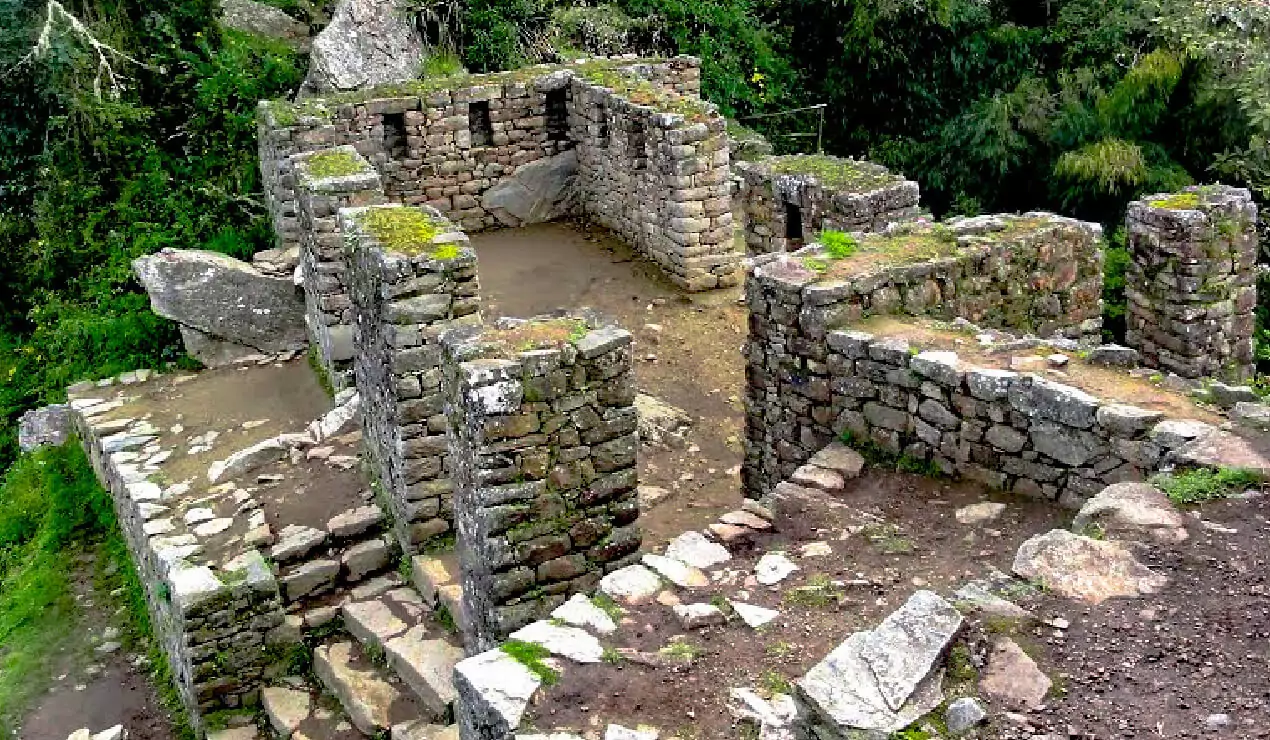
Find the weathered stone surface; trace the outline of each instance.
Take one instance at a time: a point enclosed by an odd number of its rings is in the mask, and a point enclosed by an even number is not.
[[[603,653],[603,647],[595,637],[583,630],[575,627],[559,626],[547,621],[536,621],[511,634],[511,638],[540,645],[552,653],[579,663],[597,663],[601,661]]]
[[[637,564],[624,567],[604,576],[600,582],[600,590],[612,598],[628,604],[639,604],[652,599],[662,589],[662,581],[655,573],[642,565]]]
[[[671,607],[684,629],[694,629],[726,623],[726,616],[718,607],[708,603],[697,603],[693,604],[676,604]]]
[[[797,485],[815,488],[831,493],[840,492],[844,486],[844,477],[836,471],[809,464],[798,467],[790,478],[790,481]]]
[[[333,537],[351,537],[360,535],[379,524],[384,518],[383,513],[378,506],[371,504],[343,512],[330,519],[327,524],[327,530]]]
[[[1004,704],[1008,709],[1026,711],[1035,709],[1043,705],[1052,682],[1038,667],[1033,659],[1029,656],[1011,639],[1002,637],[995,642],[980,680],[979,688],[985,695]]]
[[[291,524],[283,528],[278,534],[277,542],[269,553],[273,559],[280,562],[286,562],[300,558],[325,542],[327,537],[326,533],[314,528]]]
[[[386,601],[382,600],[351,602],[343,604],[341,612],[345,628],[364,645],[382,649],[386,641],[403,633],[408,629],[409,625],[395,614]]]
[[[286,599],[292,601],[322,590],[333,584],[339,572],[340,565],[336,560],[320,559],[306,562],[299,565],[291,572],[279,579]]]
[[[642,559],[643,564],[654,571],[659,575],[680,587],[692,589],[703,588],[709,585],[709,578],[699,569],[675,559],[646,552]]]
[[[481,200],[483,207],[509,226],[517,226],[553,220],[568,214],[574,205],[574,191],[578,164],[577,151],[572,149],[557,155],[537,160],[517,167],[510,178],[504,179],[486,191]]]
[[[280,40],[298,49],[305,50],[309,46],[308,26],[276,8],[254,0],[220,0],[220,23],[225,27]]]
[[[670,542],[666,551],[666,556],[700,569],[707,569],[732,560],[728,549],[719,544],[711,541],[699,532],[691,530],[679,535]]]
[[[1088,533],[1092,527],[1109,539],[1142,539],[1165,543],[1178,543],[1186,540],[1188,536],[1184,518],[1161,490],[1147,483],[1133,482],[1122,482],[1107,487],[1084,504],[1072,522],[1072,530],[1078,533]]]
[[[311,697],[307,692],[283,687],[265,687],[261,693],[261,701],[271,727],[281,737],[289,737],[311,713],[312,705]]]
[[[756,564],[754,570],[757,581],[761,584],[769,586],[777,584],[799,570],[798,566],[793,563],[783,552],[768,552],[763,555]]]
[[[1222,431],[1215,431],[1197,438],[1181,446],[1173,452],[1176,460],[1183,465],[1199,467],[1225,467],[1253,472],[1265,478],[1270,478],[1270,444],[1266,439],[1252,436],[1238,435]]]
[[[353,643],[339,642],[320,646],[314,650],[314,672],[331,693],[335,695],[351,721],[366,736],[388,731],[391,727],[390,714],[394,703],[402,700],[400,692],[373,672],[354,667]]]
[[[609,724],[606,728],[604,736],[604,740],[658,740],[659,736],[659,732],[655,729],[641,727],[636,729],[632,729],[614,724]]]
[[[182,337],[182,342],[187,354],[209,368],[221,367],[248,361],[259,356],[260,352],[256,348],[220,339],[192,327],[181,324],[178,327]]]
[[[212,463],[209,467],[207,475],[208,481],[213,484],[239,478],[265,465],[282,460],[287,456],[289,448],[276,438],[270,438],[233,453],[229,457]]]
[[[1242,426],[1261,431],[1270,431],[1270,406],[1259,402],[1242,401],[1235,403],[1229,414],[1231,419]]]
[[[949,703],[944,712],[944,720],[947,730],[954,735],[961,735],[973,728],[987,718],[987,712],[980,701],[973,697],[962,697]]]
[[[954,514],[956,520],[960,523],[970,525],[980,525],[995,521],[1006,510],[1006,504],[997,502],[982,502],[965,506],[956,510]]]
[[[575,594],[566,602],[552,611],[551,616],[573,626],[589,629],[603,635],[611,634],[616,631],[617,625],[609,614],[594,604],[589,597],[583,594]]]
[[[326,28],[313,39],[308,74],[302,89],[309,92],[347,91],[413,79],[418,75],[420,62],[424,55],[423,39],[407,15],[399,12],[391,0],[340,0]]]
[[[932,592],[922,590],[914,593],[902,607],[886,617],[881,624],[869,632],[866,642],[860,647],[860,657],[869,664],[881,695],[891,710],[898,711],[930,672],[962,625],[962,616],[951,604]]]
[[[268,352],[279,352],[304,348],[307,344],[303,302],[291,281],[263,275],[248,264],[218,253],[199,250],[175,250],[171,248],[133,260],[133,270],[149,294],[152,309],[159,315],[191,327],[218,339]]]
[[[541,679],[513,657],[498,649],[494,649],[476,655],[459,662],[454,669],[454,681],[460,700],[455,708],[462,737],[502,737],[513,732],[518,728],[530,700],[541,684]]]
[[[417,625],[402,635],[388,640],[384,644],[384,650],[389,666],[401,677],[438,721],[443,721],[449,716],[451,707],[458,695],[453,682],[454,667],[465,657],[462,648],[454,645],[437,635],[430,636],[426,625]]]
[[[779,616],[779,611],[768,608],[729,599],[729,604],[746,625],[756,629],[770,622]]]
[[[1096,540],[1063,530],[1053,530],[1031,538],[1020,545],[1013,564],[1013,571],[1021,577],[1042,583],[1046,588],[1068,598],[1095,603],[1117,596],[1135,597],[1145,593],[1155,593],[1167,583],[1167,577],[1155,573],[1140,563],[1124,545],[1115,542]]]
[[[1012,602],[997,595],[982,584],[971,582],[954,592],[954,605],[964,613],[980,613],[988,616],[1017,621],[1025,624],[1037,621],[1036,615]]]
[[[839,442],[833,442],[812,456],[808,462],[812,465],[819,467],[836,471],[846,479],[858,477],[865,464],[864,458],[855,450]]]
[[[1140,356],[1137,350],[1119,345],[1113,344],[1097,345],[1091,349],[1086,357],[1086,361],[1092,364],[1131,368],[1137,366],[1140,360]]]
[[[55,404],[27,411],[20,417],[18,433],[19,448],[23,451],[29,451],[41,445],[59,446],[65,442],[71,431],[70,407],[65,404]]]

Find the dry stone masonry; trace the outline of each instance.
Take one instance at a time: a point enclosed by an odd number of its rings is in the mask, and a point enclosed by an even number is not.
[[[351,384],[351,368],[353,356],[353,307],[349,292],[349,272],[337,216],[338,209],[380,204],[386,201],[378,172],[350,145],[296,155],[293,163],[296,181],[298,218],[300,233],[300,274],[305,296],[305,319],[311,344],[334,388],[341,389]]]
[[[753,255],[794,250],[813,240],[821,230],[862,231],[880,231],[890,224],[914,220],[919,214],[919,185],[872,163],[821,155],[791,155],[763,158],[753,162],[740,162],[735,168],[740,180],[738,197],[745,220],[745,237],[748,253]]]
[[[364,438],[371,465],[396,526],[398,540],[407,550],[449,531],[452,518],[451,485],[446,469],[446,422],[443,403],[440,335],[457,321],[479,322],[479,305],[476,255],[467,244],[467,237],[433,208],[386,205],[340,210],[340,233],[350,262],[355,319],[355,377],[363,402]]]
[[[433,207],[467,231],[519,225],[579,214],[596,217],[664,268],[675,282],[693,291],[738,283],[739,257],[732,252],[727,149],[723,117],[699,98],[700,70],[696,59],[643,60],[634,57],[592,60],[572,65],[544,65],[503,73],[440,78],[288,102],[261,102],[258,113],[259,148],[265,197],[282,250],[300,241],[295,155],[336,146],[352,146],[379,171],[388,200]]]
[[[1099,326],[1102,250],[1098,226],[1044,214],[1015,217],[983,217],[934,226],[904,227],[886,234],[864,236],[854,256],[835,260],[816,245],[792,254],[773,255],[757,260],[746,282],[751,324],[747,348],[747,452],[742,474],[749,494],[764,495],[846,428],[862,429],[867,438],[877,426],[886,447],[898,452],[914,441],[913,403],[921,404],[923,382],[908,373],[907,347],[893,351],[870,347],[864,356],[848,355],[843,333],[834,331],[866,316],[892,314],[970,319],[983,325],[1077,338],[1096,334]],[[928,432],[920,457],[955,460],[937,435]],[[951,404],[949,392],[960,381],[954,372],[947,387],[934,394]],[[950,408],[939,420],[955,430],[957,412]],[[862,417],[866,401],[875,419]]]
[[[637,443],[631,364],[631,335],[624,330],[595,326],[578,317],[501,322],[500,328],[478,332],[459,330],[446,337],[447,410],[451,425],[450,449],[454,467],[456,523],[465,615],[465,642],[470,652],[490,649],[518,627],[547,616],[571,594],[591,592],[605,573],[627,564],[640,548],[635,460]]]
[[[1126,342],[1141,352],[1144,363],[1187,378],[1216,377],[1243,382],[1254,375],[1253,337],[1256,300],[1257,209],[1248,190],[1218,185],[1191,187],[1178,194],[1153,196],[1131,203],[1125,220],[1131,260],[1126,275],[1127,317]]]

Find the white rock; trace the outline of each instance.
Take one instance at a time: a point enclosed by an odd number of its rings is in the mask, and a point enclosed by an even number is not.
[[[654,570],[660,575],[679,587],[692,589],[703,588],[709,585],[709,579],[701,570],[676,559],[650,553],[646,553],[642,558],[643,564]]]
[[[455,666],[454,679],[459,695],[459,710],[472,717],[474,723],[486,728],[496,736],[510,734],[518,728],[530,700],[541,684],[541,679],[517,660],[499,649],[493,649],[461,661]]]
[[[760,584],[769,586],[774,585],[784,580],[800,569],[782,552],[770,552],[764,554],[755,566],[755,576]]]
[[[658,740],[659,736],[659,732],[655,729],[642,726],[637,729],[631,729],[615,724],[609,724],[605,730],[604,740]]]
[[[536,621],[512,633],[510,638],[540,645],[552,653],[579,663],[597,663],[601,661],[604,651],[603,647],[595,637],[584,630],[575,627],[555,625],[547,621]]]
[[[720,609],[712,604],[701,603],[693,604],[677,604],[671,607],[685,629],[693,629],[725,623],[727,618]]]
[[[600,580],[600,590],[612,598],[630,604],[638,604],[652,599],[662,588],[662,583],[656,574],[641,565],[634,564],[609,573]]]
[[[608,635],[616,631],[617,626],[607,612],[597,606],[586,596],[582,594],[576,594],[552,612],[551,616],[575,627],[587,628],[601,634]]]
[[[671,540],[667,548],[665,555],[699,569],[707,569],[731,560],[731,555],[725,547],[709,540],[701,533],[697,531],[688,531]]]
[[[778,611],[755,605],[729,599],[729,603],[742,621],[752,628],[758,628],[772,621],[779,615]]]
[[[231,527],[233,523],[233,518],[219,518],[210,520],[199,525],[193,529],[195,535],[201,537],[210,537],[225,531]]]

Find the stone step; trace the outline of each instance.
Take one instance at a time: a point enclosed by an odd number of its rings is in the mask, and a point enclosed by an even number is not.
[[[350,540],[318,548],[308,554],[305,559],[282,566],[278,578],[286,602],[307,601],[323,595],[335,589],[340,585],[351,585],[359,583],[388,569],[392,564],[393,544],[387,535],[376,535],[360,540]]]
[[[337,640],[321,645],[314,650],[314,672],[326,690],[335,697],[353,725],[365,735],[374,736],[388,732],[395,725],[427,718],[428,712],[405,686],[401,680],[384,667],[371,660],[359,643],[352,640]]]
[[[438,553],[417,555],[412,558],[411,571],[412,583],[422,596],[425,603],[434,610],[441,606],[448,612],[455,625],[461,625],[463,620],[462,605],[462,589],[459,572],[457,554],[452,551]]]
[[[418,593],[408,588],[397,588],[369,600],[345,603],[342,612],[345,629],[356,638],[369,653],[383,655],[388,665],[410,688],[428,711],[431,719],[445,722],[451,715],[451,708],[455,695],[452,678],[453,667],[463,656],[462,648],[443,626],[430,620],[431,613]]]
[[[299,677],[286,677],[278,685],[266,687],[261,691],[261,705],[274,737],[284,740],[361,740],[364,736],[349,720],[338,706],[331,706],[329,700]]]

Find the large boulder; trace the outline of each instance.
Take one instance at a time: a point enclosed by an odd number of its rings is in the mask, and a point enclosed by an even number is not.
[[[18,434],[19,447],[23,451],[29,451],[43,445],[60,446],[65,442],[72,430],[72,424],[69,407],[65,404],[55,404],[26,411],[20,418]]]
[[[1152,571],[1138,561],[1126,546],[1118,542],[1097,540],[1064,530],[1054,530],[1028,539],[1019,546],[1013,565],[1015,575],[1041,584],[1047,589],[1067,598],[1095,604],[1112,597],[1133,597],[1157,592],[1167,584],[1167,578]]]
[[[490,188],[482,197],[482,206],[506,225],[513,226],[550,221],[567,215],[573,207],[578,162],[576,150],[570,150],[557,155],[529,162],[517,168],[510,177]]]
[[[266,352],[280,352],[305,348],[307,342],[305,328],[303,298],[290,279],[265,276],[248,264],[219,253],[209,251],[165,249],[156,254],[139,258],[133,262],[134,272],[149,294],[152,309],[159,315],[171,319],[212,338]]]
[[[418,77],[424,53],[423,38],[403,5],[396,0],[340,0],[329,24],[312,42],[309,73],[302,88],[302,92],[317,94],[368,88],[388,83],[410,80]]]
[[[220,23],[224,27],[279,40],[301,51],[309,49],[309,38],[308,25],[290,16],[281,10],[256,0],[220,0]]]
[[[1086,534],[1092,528],[1111,539],[1151,540],[1163,543],[1180,543],[1188,538],[1184,517],[1177,511],[1164,493],[1154,485],[1138,482],[1121,482],[1109,486],[1084,504],[1072,522],[1073,531]]]

